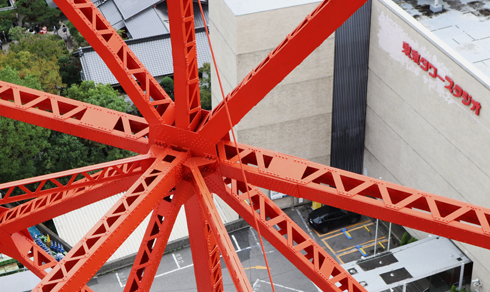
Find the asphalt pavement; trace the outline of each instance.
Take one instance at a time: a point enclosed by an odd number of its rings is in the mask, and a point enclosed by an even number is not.
[[[342,264],[360,259],[374,254],[376,231],[376,220],[362,216],[360,221],[354,224],[339,227],[325,234],[320,233],[314,230],[306,223],[311,207],[305,205],[292,209],[283,210],[292,219],[338,262]],[[192,256],[190,246],[164,255],[162,259],[150,291],[155,292],[180,291],[184,292],[197,290],[194,274]],[[272,291],[263,253],[259,243],[257,231],[248,227],[230,233],[229,235],[254,291],[259,292]],[[267,241],[263,239],[266,254],[276,292],[287,291],[314,291],[321,291],[305,276]],[[104,275],[99,276],[91,280],[88,285],[95,292],[108,292],[123,291],[131,270],[129,266]],[[378,230],[376,244],[376,254],[388,249],[388,238],[387,229],[380,224]],[[221,265],[225,291],[236,291],[223,259]],[[392,237],[391,248],[395,247],[396,240]],[[341,228],[345,228],[344,232]]]

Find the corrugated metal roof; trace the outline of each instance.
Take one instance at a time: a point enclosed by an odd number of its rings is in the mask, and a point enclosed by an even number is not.
[[[60,216],[53,219],[60,237],[73,246],[77,244],[85,235],[106,213],[119,199],[123,195],[122,193],[108,198],[85,207]],[[109,260],[114,260],[136,253],[139,248],[151,215],[151,213],[127,239],[111,257]],[[176,240],[188,236],[187,223],[185,213],[185,209],[182,207],[178,215],[170,236],[169,241]],[[215,204],[224,223],[227,223],[232,221],[238,219],[238,215],[220,199],[215,196]]]
[[[125,20],[126,20],[151,6],[156,4],[162,0],[141,0],[137,1],[131,0],[114,0],[115,3],[122,15],[124,19]]]
[[[171,35],[167,34],[159,37],[153,37],[148,40],[143,39],[134,41],[128,41],[128,46],[135,54],[153,76],[164,76],[173,74],[173,67],[170,36]],[[96,83],[99,83],[115,85],[119,83],[97,53],[91,49],[85,49],[81,59],[82,68],[86,80],[92,80]],[[205,31],[196,32],[196,38],[198,58],[198,66],[201,67],[203,63],[211,61],[210,49]]]
[[[204,23],[202,19],[202,16],[200,8],[198,3],[194,3],[194,16],[195,28],[197,28],[204,27]],[[203,11],[204,16],[206,20],[206,23],[209,23],[209,16],[208,9],[208,5],[202,5]]]
[[[126,26],[130,33],[133,38],[135,39],[170,33],[166,27],[158,14],[154,8],[150,8],[130,19],[126,21]]]
[[[101,12],[110,24],[113,25],[123,20],[122,16],[118,9],[113,1],[108,1],[98,7]]]

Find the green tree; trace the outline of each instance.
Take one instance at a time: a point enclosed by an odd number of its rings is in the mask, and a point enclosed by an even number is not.
[[[66,90],[65,96],[72,99],[89,103],[111,109],[122,112],[126,112],[127,108],[127,104],[122,96],[119,95],[119,92],[114,89],[108,84],[95,84],[94,81],[84,81],[79,85],[74,84]]]
[[[78,45],[78,46],[82,47],[83,46],[87,46],[88,44],[88,43],[85,39],[79,32],[73,24],[69,21],[67,21],[66,26],[68,29],[72,38],[72,40],[75,40]]]
[[[3,165],[0,169],[0,182],[8,182],[34,176],[38,174],[36,166],[37,162],[41,159],[42,154],[49,146],[48,137],[52,134],[50,130],[28,124],[3,117],[0,117],[0,134],[2,138],[0,141],[0,165]],[[26,75],[22,79],[19,72],[8,66],[0,70],[0,80],[40,90],[41,86],[33,76]]]
[[[10,51],[18,53],[22,51],[27,51],[43,59],[50,59],[54,56],[58,60],[60,56],[69,54],[63,41],[60,36],[56,35],[30,34],[28,33],[24,33],[16,36],[19,37],[18,43],[11,43],[9,50]]]
[[[10,52],[7,54],[0,54],[0,68],[4,68],[8,66],[19,72],[21,79],[28,75],[36,78],[39,82],[43,91],[55,94],[59,94],[59,88],[64,86],[59,71],[59,66],[55,57],[43,59],[36,56],[27,51],[22,51],[18,53]]]
[[[21,15],[25,15],[24,22],[39,22],[52,21],[61,14],[61,10],[51,8],[47,5],[45,0],[17,0],[15,4],[15,12]]]
[[[211,68],[210,63],[203,63],[203,67],[199,68],[200,83],[200,93],[201,105],[202,109],[209,110],[211,110],[212,107],[211,102]]]
[[[167,76],[165,77],[164,77],[160,83],[161,86],[170,97],[173,101],[174,99],[174,81],[171,77]]]
[[[409,238],[409,234],[406,232],[405,232],[402,237],[400,244],[400,246],[402,246],[408,243]]]
[[[68,87],[74,84],[78,84],[81,82],[81,78],[80,73],[82,68],[81,66],[80,59],[73,56],[63,55],[58,58],[59,72],[61,76],[63,82]]]

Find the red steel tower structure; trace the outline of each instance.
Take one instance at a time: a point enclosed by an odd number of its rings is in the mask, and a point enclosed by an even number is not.
[[[0,208],[0,251],[18,260],[42,279],[33,291],[91,291],[86,284],[151,211],[151,218],[124,291],[149,291],[179,209],[185,205],[194,264],[198,291],[223,291],[220,256],[224,259],[237,291],[253,291],[212,200],[213,195],[219,196],[323,291],[366,291],[348,273],[267,197],[256,187],[261,187],[326,204],[490,249],[490,209],[455,200],[314,163],[300,158],[234,142],[228,135],[233,126],[363,4],[366,0],[325,0],[312,12],[212,111],[201,110],[192,0],[168,0],[175,79],[175,102],[172,101],[90,0],[54,0],[58,6],[100,55],[144,117],[142,118],[0,81],[0,115],[6,117],[139,153],[135,157],[4,184],[0,188],[6,192],[0,203],[25,202],[11,209]],[[57,262],[35,244],[26,229],[31,226],[124,191],[124,195],[61,261]],[[24,194],[13,196],[15,189]],[[49,181],[54,187],[44,188]]]

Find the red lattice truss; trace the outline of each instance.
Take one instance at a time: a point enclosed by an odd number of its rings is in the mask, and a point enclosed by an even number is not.
[[[259,228],[262,235],[323,291],[366,291],[348,273],[256,187],[261,187],[326,204],[490,249],[489,209],[333,168],[288,155],[231,142],[227,134],[250,110],[366,1],[325,0],[226,97],[227,105],[223,102],[210,112],[201,109],[192,0],[167,0],[172,36],[175,82],[175,104],[168,96],[93,4],[91,0],[54,0],[57,4],[100,55],[145,118],[138,117],[0,81],[0,115],[17,120],[139,153],[136,157],[0,185],[4,197],[0,199],[0,204],[24,202],[15,208],[0,210],[0,251],[17,259],[42,279],[33,291],[91,291],[85,285],[149,213],[153,212],[124,291],[149,291],[179,209],[185,205],[190,237],[198,291],[223,291],[220,258],[222,254],[237,291],[253,291],[212,201],[212,193],[217,194],[254,228]],[[124,191],[124,195],[59,263],[34,244],[26,228]],[[238,159],[243,160],[243,169],[250,190],[248,194]]]

